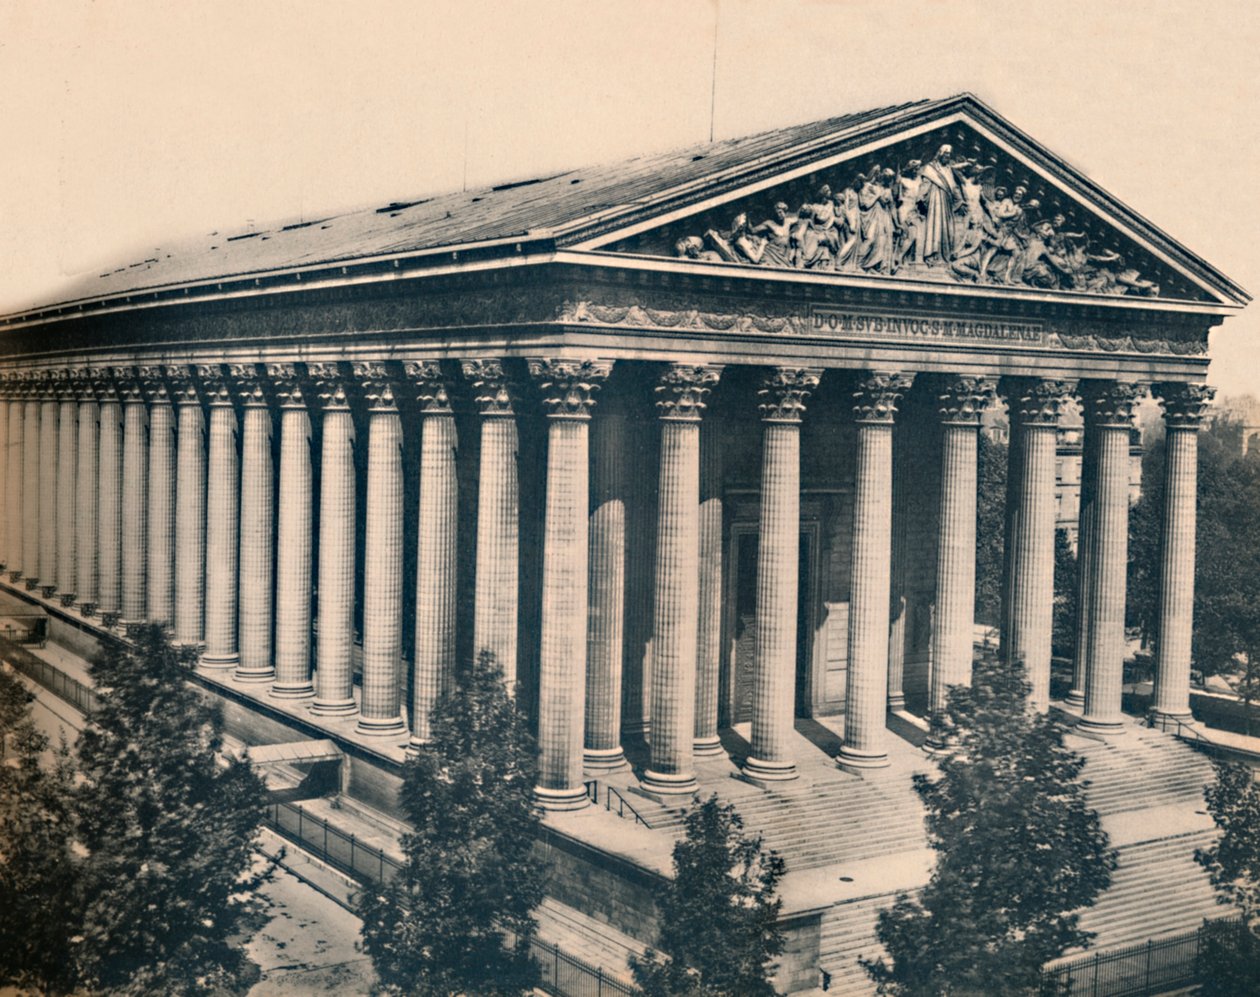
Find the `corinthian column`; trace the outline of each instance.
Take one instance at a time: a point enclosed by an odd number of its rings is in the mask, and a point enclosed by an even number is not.
[[[98,609],[103,614],[117,615],[121,608],[122,450],[122,414],[118,391],[109,369],[95,371],[99,404],[99,444],[97,510],[98,514]]]
[[[239,659],[234,677],[245,682],[269,682],[275,675],[272,648],[274,510],[272,444],[272,416],[266,392],[268,386],[259,364],[233,365],[232,374],[237,384],[242,410],[239,564]]]
[[[481,417],[475,575],[473,638],[474,654],[489,652],[503,671],[504,681],[510,695],[517,693],[517,637],[519,602],[519,523],[518,436],[515,412],[515,391],[499,360],[474,360],[462,362],[462,374],[472,387]]]
[[[529,359],[529,371],[541,390],[548,421],[539,683],[539,772],[535,795],[539,805],[548,810],[571,810],[586,807],[587,797],[583,779],[583,756],[587,618],[589,465],[588,460],[588,427],[595,395],[612,370],[611,361],[556,359]]]
[[[356,731],[361,734],[380,736],[403,734],[407,728],[401,712],[401,647],[403,515],[402,496],[402,432],[392,371],[384,363],[356,362],[353,370],[369,406],[369,429],[365,520],[363,622],[363,662],[360,716]]]
[[[177,409],[177,456],[175,505],[175,572],[174,641],[185,646],[200,646],[204,640],[205,522],[206,483],[205,426],[200,394],[189,366],[169,366],[166,371]]]
[[[9,550],[9,530],[8,483],[11,479],[8,469],[9,453],[8,426],[11,388],[9,378],[0,372],[0,572],[13,565],[13,557]]]
[[[124,434],[123,451],[123,480],[126,484],[127,494],[122,510],[122,587],[121,612],[123,620],[129,623],[138,623],[144,619],[146,609],[148,444],[147,429],[147,410],[137,368],[115,368],[115,373],[123,403]]]
[[[57,553],[56,584],[61,596],[62,604],[68,606],[74,602],[76,587],[76,484],[78,425],[78,405],[71,371],[60,371],[57,383],[59,403],[59,425],[56,515]]]
[[[988,378],[959,376],[945,380],[937,394],[937,405],[942,425],[941,452],[941,481],[935,611],[932,620],[931,713],[937,718],[945,708],[949,687],[970,684],[972,667],[976,562],[977,463],[980,417],[994,394],[995,382]]]
[[[26,526],[24,502],[25,492],[25,456],[24,451],[25,429],[25,396],[27,388],[25,379],[12,376],[9,389],[8,449],[6,497],[9,543],[9,560],[10,581],[17,582],[28,569],[25,557],[24,531]]]
[[[50,598],[56,589],[57,553],[57,484],[59,432],[59,405],[54,371],[45,372],[40,382],[40,415],[39,516],[38,572],[44,598]]]
[[[1042,712],[1048,709],[1054,589],[1055,475],[1057,431],[1060,416],[1075,387],[1070,382],[1014,378],[1004,384],[1012,414],[1013,452],[1017,447],[1020,459],[1012,462],[1008,479],[1009,504],[1015,509],[1012,532],[1005,538],[1010,580],[1003,615],[1002,655],[1005,662],[1023,662],[1031,688],[1030,705]]]
[[[630,473],[626,486],[626,587],[623,632],[622,691],[622,732],[624,738],[640,742],[650,735],[651,711],[654,580],[658,492],[650,473]],[[625,463],[636,472],[659,465],[659,422],[640,412],[636,404],[635,411],[627,413]]]
[[[1204,411],[1216,390],[1203,384],[1166,383],[1157,385],[1154,391],[1163,404],[1166,430],[1166,442],[1159,625],[1157,647],[1157,667],[1152,711],[1156,717],[1191,719],[1189,696],[1195,572],[1198,433]]]
[[[206,533],[205,612],[205,649],[200,660],[201,667],[214,669],[233,668],[238,662],[238,576],[239,502],[238,423],[230,387],[221,365],[199,365],[198,375],[207,394],[210,412],[209,431]]]
[[[1085,699],[1085,680],[1089,650],[1088,608],[1093,575],[1093,561],[1095,546],[1095,502],[1097,487],[1097,435],[1082,433],[1082,462],[1078,519],[1077,570],[1077,588],[1075,612],[1076,626],[1072,685],[1066,697],[1066,704],[1082,709]]]
[[[316,715],[352,715],[358,708],[353,696],[352,650],[354,637],[356,486],[354,459],[354,427],[347,394],[348,381],[336,363],[309,364],[310,377],[317,382],[323,411],[320,474],[316,672],[315,697],[311,710]]]
[[[304,385],[295,364],[268,364],[267,373],[275,384],[281,410],[281,426],[276,591],[275,646],[275,678],[270,693],[273,697],[294,699],[314,696],[314,687],[311,678],[312,569],[313,555],[312,515],[313,505],[312,432]]]
[[[406,377],[415,383],[420,404],[420,489],[419,536],[416,554],[416,627],[415,694],[412,706],[411,745],[415,749],[429,743],[433,736],[429,721],[438,697],[452,686],[455,666],[456,543],[459,507],[459,490],[455,474],[456,437],[455,417],[445,376],[437,360],[413,361],[406,364]]]
[[[627,463],[624,405],[616,396],[606,401],[592,423],[591,464],[591,510],[589,524],[589,561],[584,766],[587,771],[601,773],[623,770],[627,765],[621,745],[622,661],[624,641],[626,574],[625,552],[626,544],[625,472]]]
[[[99,421],[96,380],[91,370],[81,369],[75,372],[74,380],[78,402],[78,433],[76,479],[76,541],[77,555],[75,592],[79,610],[85,616],[94,615],[97,602],[98,557]]]
[[[792,748],[794,729],[800,523],[800,424],[806,400],[819,383],[821,370],[810,368],[775,368],[766,378],[758,392],[763,434],[756,614],[756,654],[753,687],[751,746],[743,773],[753,779],[766,782],[790,780],[797,777]]]
[[[661,434],[655,590],[651,714],[653,718],[650,761],[642,782],[644,788],[658,795],[686,796],[696,791],[693,752],[695,726],[696,660],[698,643],[699,569],[700,421],[705,398],[719,379],[721,367],[673,365],[666,370],[656,388]]]
[[[719,418],[710,412],[703,420],[700,429],[699,562],[699,600],[697,646],[697,673],[695,701],[694,752],[696,756],[715,756],[723,753],[718,731],[719,689],[722,638],[721,629],[723,590],[723,425]]]
[[[1121,707],[1123,678],[1124,636],[1128,548],[1129,472],[1130,433],[1136,407],[1145,391],[1145,385],[1120,382],[1086,381],[1082,391],[1086,413],[1086,434],[1097,434],[1097,466],[1093,569],[1088,610],[1089,646],[1084,715],[1079,726],[1084,730],[1116,736],[1127,731]]]
[[[147,616],[149,620],[168,626],[174,622],[175,502],[176,477],[175,418],[170,392],[160,367],[141,367],[140,375],[149,403],[149,450],[147,476],[149,498],[147,552]]]
[[[857,427],[857,445],[853,540],[848,631],[848,680],[844,742],[838,760],[841,767],[856,770],[888,766],[885,719],[887,705],[891,551],[892,439],[896,405],[911,383],[911,376],[895,373],[872,373],[862,376],[854,393],[854,414]]]

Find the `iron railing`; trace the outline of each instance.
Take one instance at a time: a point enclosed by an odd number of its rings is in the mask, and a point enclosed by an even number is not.
[[[1045,970],[1044,977],[1066,987],[1063,992],[1073,997],[1143,997],[1190,986],[1198,981],[1197,962],[1210,925],[1241,924],[1240,918],[1235,917],[1209,922],[1193,931],[1093,955],[1084,955]]]
[[[8,662],[15,668],[52,692],[85,714],[94,711],[98,704],[97,696],[93,689],[62,671],[8,638],[0,636],[0,658]]]
[[[1214,758],[1223,758],[1225,753],[1221,745],[1205,737],[1194,725],[1187,723],[1179,718],[1160,715],[1152,713],[1147,717],[1147,726],[1167,732],[1171,730],[1173,735]]]
[[[627,983],[606,973],[600,968],[575,957],[542,940],[535,938],[530,943],[531,954],[541,969],[540,988],[549,993],[565,997],[608,997],[612,995],[635,995],[638,991]]]
[[[650,829],[650,824],[617,789],[610,785],[605,784],[603,798],[605,809],[616,814],[623,819],[632,819],[636,824],[640,824]],[[600,802],[600,784],[598,780],[587,780],[585,784],[588,796],[597,807]]]

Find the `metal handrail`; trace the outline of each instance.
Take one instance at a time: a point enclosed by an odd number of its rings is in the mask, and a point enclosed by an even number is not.
[[[604,807],[609,812],[613,811],[613,797],[617,800],[616,815],[624,819],[628,819],[627,814],[637,823],[651,830],[652,826],[624,796],[613,786],[605,784]],[[600,784],[598,780],[592,779],[584,782],[588,798],[598,807],[600,801]]]
[[[1221,756],[1221,746],[1212,740],[1205,737],[1195,726],[1188,724],[1180,718],[1163,715],[1152,714],[1147,717],[1147,725],[1152,728],[1168,732],[1170,724],[1174,726],[1173,733],[1176,738],[1187,741],[1209,754],[1216,756]]]

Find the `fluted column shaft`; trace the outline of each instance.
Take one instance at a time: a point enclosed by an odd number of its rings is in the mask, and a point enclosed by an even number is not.
[[[1161,384],[1156,390],[1165,407],[1166,444],[1161,556],[1160,607],[1153,713],[1157,716],[1187,720],[1192,716],[1189,698],[1195,574],[1198,433],[1204,410],[1215,390],[1207,385],[1181,384]]]
[[[77,492],[76,527],[77,553],[75,594],[79,610],[86,615],[94,614],[97,603],[98,533],[98,517],[99,409],[91,376],[86,371],[76,377],[79,392],[76,482]]]
[[[626,490],[626,589],[623,632],[622,690],[622,737],[637,740],[648,737],[651,725],[654,579],[658,497],[657,484],[649,473],[631,473],[628,478]],[[659,465],[659,421],[646,418],[628,418],[626,429],[626,463],[637,472]]]
[[[1007,537],[1011,578],[1004,618],[1009,620],[1002,651],[1006,662],[1022,661],[1030,687],[1030,705],[1041,711],[1048,710],[1054,591],[1055,472],[1058,420],[1073,386],[1060,381],[1020,380],[1011,382],[1008,389],[1012,402],[1012,431],[1018,435],[1019,459],[1010,469],[1018,490],[1014,498],[1017,507],[1012,535]]]
[[[1085,392],[1087,433],[1095,432],[1098,440],[1097,491],[1093,570],[1089,606],[1089,647],[1084,714],[1080,725],[1083,730],[1110,735],[1125,733],[1126,725],[1121,708],[1125,643],[1124,634],[1128,552],[1129,454],[1133,411],[1142,392],[1140,386],[1119,382],[1090,382]]]
[[[845,768],[862,769],[888,766],[885,724],[888,681],[888,650],[891,568],[892,437],[897,403],[911,381],[907,375],[874,372],[860,379],[854,394],[857,444],[848,638],[848,682],[844,741],[838,761]]]
[[[149,620],[166,625],[174,623],[175,579],[174,568],[175,556],[176,460],[175,415],[168,390],[158,370],[144,371],[151,404],[149,414],[149,448],[147,478],[149,498],[148,519],[147,598],[147,616]]]
[[[7,565],[11,580],[17,581],[26,570],[23,537],[25,523],[24,502],[24,433],[25,403],[16,393],[21,389],[14,387],[15,394],[8,403],[7,451],[8,455],[5,482],[8,543]]]
[[[708,413],[700,425],[700,464],[698,618],[694,740],[694,752],[698,757],[720,755],[723,750],[718,734],[719,691],[722,636],[721,630],[723,593],[723,425],[718,417]]]
[[[1083,707],[1085,699],[1085,679],[1088,669],[1089,639],[1089,602],[1094,570],[1095,530],[1095,502],[1097,487],[1097,435],[1090,433],[1082,433],[1082,464],[1078,520],[1076,626],[1072,686],[1066,697],[1066,703],[1076,707]]]
[[[243,414],[241,454],[240,533],[239,539],[240,593],[238,637],[240,658],[235,673],[237,680],[253,682],[270,681],[274,676],[273,646],[274,488],[272,452],[272,415],[263,388],[264,382],[255,374],[252,379],[241,379]]]
[[[57,476],[59,465],[59,403],[51,394],[45,393],[41,401],[40,425],[39,512],[39,577],[45,597],[50,596],[56,588],[57,556]],[[45,392],[52,391],[51,383],[46,382]]]
[[[625,768],[626,763],[621,743],[622,661],[624,645],[626,516],[625,493],[626,476],[625,415],[619,408],[611,408],[597,415],[592,424],[591,459],[591,509],[589,527],[589,587],[584,765],[589,772],[607,772]]]
[[[65,381],[59,404],[59,426],[56,517],[57,553],[56,584],[64,603],[68,605],[74,599],[77,578],[76,564],[77,548],[76,543],[77,483],[76,479],[78,428],[78,405],[70,388],[70,382]]]
[[[168,372],[172,379],[177,405],[177,459],[175,505],[175,585],[174,640],[182,646],[199,646],[204,640],[204,618],[206,473],[205,420],[200,398],[185,368],[171,368]]]
[[[402,427],[389,374],[380,364],[356,364],[356,375],[361,381],[370,406],[365,521],[363,621],[363,671],[358,733],[379,736],[405,734],[406,726],[401,713],[402,588],[403,510],[402,457]]]
[[[700,420],[705,398],[718,379],[720,368],[676,365],[668,369],[657,386],[657,406],[661,424],[653,642],[654,654],[651,706],[653,725],[649,766],[642,781],[644,788],[659,794],[686,795],[696,791],[693,754],[698,639],[699,575]]]
[[[41,403],[37,398],[28,397],[25,403],[24,416],[23,461],[23,496],[22,565],[28,589],[34,587],[40,579],[40,560],[39,556],[41,496],[40,483],[40,437]]]
[[[744,767],[745,776],[762,781],[782,781],[797,778],[792,742],[794,733],[800,515],[800,424],[806,400],[819,382],[819,370],[801,368],[777,368],[767,376],[758,392],[763,427],[756,599],[756,635],[750,752]]]
[[[981,378],[958,377],[946,382],[936,396],[942,424],[941,451],[941,481],[935,609],[932,620],[932,677],[930,711],[937,717],[945,709],[949,687],[970,684],[972,667],[976,566],[977,469],[979,420],[993,393],[994,383]]]
[[[315,697],[311,711],[318,715],[341,715],[354,713],[358,708],[353,696],[352,652],[354,635],[356,486],[354,460],[354,426],[342,379],[333,366],[312,365],[312,374],[320,384],[320,396],[323,401],[318,562],[318,583]]]
[[[444,374],[435,361],[405,364],[406,377],[415,383],[421,411],[420,488],[419,492],[413,711],[411,746],[416,749],[431,742],[431,713],[440,695],[451,687],[454,672],[457,575],[458,488],[456,469],[457,439],[455,422]]]
[[[201,373],[209,394],[208,471],[206,530],[205,649],[199,664],[206,668],[233,668],[239,660],[238,642],[239,494],[238,422],[229,387],[222,374],[208,370]]]
[[[276,380],[281,409],[275,636],[275,676],[270,695],[279,698],[306,698],[314,694],[311,672],[312,581],[313,563],[313,496],[312,429],[303,386],[293,365],[269,366],[269,373]]]
[[[519,604],[519,532],[520,502],[518,460],[519,443],[512,388],[499,361],[464,361],[464,378],[471,383],[481,416],[476,546],[473,637],[474,654],[489,652],[502,670],[505,685],[510,695],[516,695]]]
[[[582,774],[583,758],[588,582],[589,422],[595,393],[609,375],[612,363],[595,361],[529,360],[530,372],[541,388],[548,417],[548,437],[544,523],[540,651],[539,730],[539,772],[535,795],[541,807],[555,810],[581,809],[588,803]]]
[[[115,388],[110,382],[102,382],[99,413],[98,499],[98,609],[103,614],[117,614],[121,611],[122,449],[122,412]]]
[[[148,427],[147,408],[139,386],[133,376],[124,386],[124,405],[123,481],[127,482],[127,497],[122,509],[122,570],[121,615],[126,622],[138,622],[144,619],[146,611],[146,599],[148,483]]]
[[[10,401],[4,385],[4,376],[0,374],[0,569],[12,567],[13,559],[9,549],[9,506],[8,483],[11,477],[8,470],[9,452],[10,448],[8,434]]]

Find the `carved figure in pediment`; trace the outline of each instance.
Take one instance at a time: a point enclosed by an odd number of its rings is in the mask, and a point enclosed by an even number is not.
[[[704,240],[698,236],[689,236],[678,240],[675,245],[676,255],[681,258],[705,262],[721,262],[722,258],[718,253],[704,248]]]
[[[965,259],[979,250],[986,238],[994,236],[995,228],[989,213],[988,201],[985,195],[985,177],[992,167],[974,162],[956,172],[963,207],[956,235],[954,255],[954,260]]]
[[[924,182],[921,176],[922,161],[916,159],[909,161],[896,181],[894,192],[896,203],[896,211],[894,215],[896,238],[897,243],[894,260],[894,270],[900,267],[908,255],[913,252],[912,262],[921,263],[921,237],[922,217],[919,211],[919,203]]]
[[[990,207],[990,215],[993,220],[994,234],[985,240],[986,244],[979,262],[978,278],[981,282],[990,281],[1014,282],[1014,272],[1027,241],[1026,234],[1028,230],[1024,199],[1028,189],[1020,184],[1009,197],[1005,187],[997,187],[994,192],[995,202]],[[1005,255],[1006,268],[999,274],[990,274],[990,268],[994,260],[1000,254]]]
[[[961,206],[961,194],[954,171],[952,145],[942,144],[934,157],[922,170],[923,185],[920,200],[923,219],[921,256],[924,263],[930,266],[947,266],[954,257],[955,214]]]
[[[1058,288],[1062,281],[1073,279],[1068,259],[1054,250],[1055,232],[1051,221],[1041,220],[1033,225],[1026,245],[1021,256],[1020,269],[1023,282],[1035,287],[1051,289]]]
[[[857,265],[861,270],[877,272],[891,272],[893,263],[894,233],[892,187],[895,177],[894,170],[875,168],[858,192],[859,222],[860,243],[857,251]]]
[[[758,262],[774,266],[791,266],[791,234],[793,226],[797,220],[795,216],[791,215],[787,203],[780,201],[773,206],[774,217],[766,219],[751,227],[750,231],[753,236],[761,236],[764,240],[763,252]]]
[[[865,181],[860,173],[852,185],[837,193],[834,199],[839,237],[839,246],[832,262],[835,270],[854,269],[861,235],[861,209],[859,201],[858,187]]]
[[[839,235],[836,228],[836,210],[830,185],[824,184],[818,192],[816,201],[802,205],[798,215],[798,222],[793,234],[796,254],[796,266],[805,269],[818,269],[830,263],[839,249]]]

